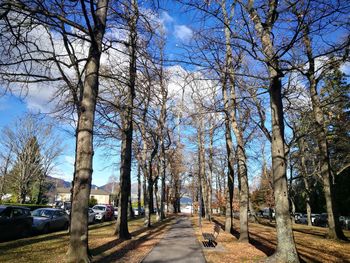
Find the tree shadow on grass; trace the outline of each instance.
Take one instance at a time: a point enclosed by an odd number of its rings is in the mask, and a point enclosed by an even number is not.
[[[166,227],[171,224],[171,220],[175,217],[170,217],[162,222],[158,222],[154,224],[151,228],[144,227],[132,232],[131,235],[135,237],[148,231],[150,232],[136,239],[130,240],[127,244],[119,249],[109,254],[104,255],[105,252],[122,243],[124,240],[117,238],[107,243],[95,248],[90,251],[94,257],[94,261],[99,263],[115,261],[121,259],[126,254],[130,251],[140,246],[145,242],[150,239],[155,237]]]
[[[240,234],[236,229],[232,228],[231,229],[230,233],[236,238],[239,239]],[[214,218],[213,217],[212,221],[220,226],[223,231],[225,231],[225,228],[224,223],[223,223],[219,221]]]
[[[322,230],[308,229],[299,229],[293,228],[293,231],[314,236],[317,236],[322,238],[326,238],[326,234],[322,228]]]
[[[310,244],[300,243],[300,241],[296,240],[297,249],[300,256],[300,262],[325,262],[325,257],[331,257],[336,258],[337,261],[342,262],[350,262],[349,258],[346,253],[342,253],[345,251],[322,251],[317,248],[317,246]],[[258,249],[268,256],[270,256],[275,252],[276,248],[276,240],[267,235],[260,233],[254,233],[250,232],[250,244]],[[316,228],[305,229],[301,227],[297,228],[293,226],[293,231],[297,232],[318,238],[324,239],[325,235],[325,230],[321,228],[320,229]],[[271,228],[275,228],[275,224],[267,221],[263,222],[260,222],[260,225]],[[239,232],[234,230],[230,233],[239,239]],[[224,224],[214,218],[213,221],[220,225],[224,230]]]
[[[70,234],[66,231],[62,232],[61,230],[61,232],[51,233],[43,235],[29,237],[29,238],[13,240],[8,242],[0,243],[0,251],[3,251],[12,250],[16,248],[34,244],[36,243],[48,241],[57,239],[58,238],[62,238],[69,235]]]

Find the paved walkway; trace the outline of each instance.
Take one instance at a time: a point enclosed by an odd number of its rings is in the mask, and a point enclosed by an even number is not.
[[[206,263],[201,246],[196,237],[194,231],[188,218],[186,217],[180,217],[167,233],[166,233],[164,237],[153,249],[147,256],[143,261],[143,263],[155,263],[170,262],[193,263],[191,262],[200,263]]]

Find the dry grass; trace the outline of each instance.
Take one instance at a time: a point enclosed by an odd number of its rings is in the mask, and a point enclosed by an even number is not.
[[[276,247],[276,238],[275,225],[263,220],[261,224],[249,223],[251,244],[242,244],[237,241],[238,235],[238,231],[231,234],[221,231],[218,240],[218,244],[222,244],[225,248],[225,252],[205,251],[204,253],[208,262],[259,262],[264,260],[268,256],[273,254]],[[339,242],[331,240],[325,238],[327,229],[323,228],[296,224],[293,225],[294,235],[298,251],[303,262],[350,262],[350,242]],[[202,232],[212,232],[214,223],[204,222]],[[198,239],[202,241],[201,233],[197,223],[198,217],[192,220],[195,227]],[[222,225],[223,227],[224,217],[215,216],[213,220]],[[350,239],[350,231],[345,231],[345,235]],[[235,226],[239,225],[239,221],[235,220]]]
[[[93,262],[140,262],[160,240],[172,222],[172,216],[169,219],[161,223],[155,223],[152,228],[148,229],[143,227],[143,219],[130,220],[129,225],[129,230],[132,234],[132,239],[124,241],[118,239],[113,234],[116,221],[90,226],[89,235],[89,245],[90,251],[93,257]],[[51,262],[56,263],[61,262],[65,262],[65,254],[68,248],[69,236],[66,230],[59,232],[53,233],[2,243],[0,243],[0,262],[14,262],[18,263],[41,262]]]
[[[208,263],[215,262],[225,263],[238,262],[257,262],[267,257],[264,253],[250,244],[243,244],[238,242],[236,237],[231,234],[225,232],[221,230],[218,237],[216,241],[218,245],[216,249],[204,249],[204,255]],[[199,242],[205,241],[204,240],[201,233],[212,233],[213,229],[214,223],[203,220],[201,229],[198,226],[198,217],[192,217],[192,223]]]

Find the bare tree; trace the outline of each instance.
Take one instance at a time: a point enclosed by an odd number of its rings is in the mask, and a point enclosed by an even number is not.
[[[266,5],[266,11],[263,18],[253,0],[247,1],[239,1],[242,7],[248,14],[261,44],[259,48],[264,56],[263,61],[268,69],[269,81],[269,88],[271,115],[272,137],[271,153],[272,157],[272,167],[274,182],[274,192],[276,211],[277,248],[275,254],[269,260],[281,260],[287,262],[299,262],[298,254],[295,246],[290,217],[286,171],[287,164],[286,155],[287,149],[285,148],[284,127],[282,96],[282,85],[281,78],[283,75],[278,53],[274,38],[273,30],[280,11],[278,1],[269,1]],[[288,48],[296,40],[292,37],[289,43],[284,45]],[[253,44],[256,45],[255,41]]]
[[[34,184],[38,185],[36,200],[37,203],[40,203],[44,193],[43,185],[47,177],[55,166],[57,159],[62,151],[61,142],[59,138],[53,131],[53,124],[39,117],[31,114],[26,114],[15,122],[12,126],[4,128],[3,132],[2,147],[4,151],[10,153],[6,156],[4,169],[3,180],[7,177],[7,188],[14,190],[18,197],[19,203],[24,203],[33,188]]]
[[[320,98],[317,87],[325,74],[325,72],[340,62],[336,59],[331,59],[318,69],[317,66],[317,59],[322,59],[322,57],[330,55],[345,49],[345,58],[348,53],[349,37],[345,39],[341,43],[337,43],[329,49],[318,49],[315,53],[314,44],[312,40],[314,35],[323,34],[327,34],[326,30],[331,30],[325,25],[339,22],[339,17],[340,13],[344,12],[343,7],[340,3],[336,3],[332,4],[319,2],[308,1],[294,7],[293,11],[302,28],[302,40],[305,50],[307,68],[305,73],[301,68],[300,72],[305,75],[309,83],[309,88],[315,125],[317,129],[316,135],[320,158],[320,169],[323,182],[328,218],[328,237],[334,239],[346,239],[339,222],[336,206],[334,199],[334,190],[332,184],[332,175],[331,166],[325,121]],[[311,9],[315,8],[316,12]],[[327,18],[327,22],[323,21]]]
[[[106,26],[108,4],[108,0],[101,0],[97,1],[89,1],[87,6],[85,1],[80,1],[78,5],[61,1],[56,2],[46,1],[44,5],[42,1],[9,1],[1,7],[5,12],[4,22],[8,37],[0,39],[10,51],[6,54],[12,54],[20,52],[21,56],[16,55],[17,59],[13,62],[5,63],[6,67],[19,67],[22,71],[16,72],[7,70],[2,76],[2,81],[22,83],[34,83],[45,81],[65,81],[68,87],[70,83],[63,69],[67,64],[59,60],[54,46],[45,49],[37,45],[35,38],[31,38],[33,31],[33,23],[42,26],[51,43],[54,38],[52,32],[57,32],[66,40],[71,36],[89,43],[87,57],[80,61],[85,62],[84,69],[84,76],[79,75],[78,85],[73,87],[74,93],[73,100],[78,108],[78,114],[76,138],[76,155],[72,209],[71,216],[71,233],[70,242],[67,254],[69,263],[80,261],[89,262],[90,258],[88,250],[88,230],[87,215],[88,203],[91,185],[93,146],[93,131],[96,100],[98,93],[98,86],[100,59],[102,53],[103,39]],[[68,57],[75,59],[74,46],[68,46],[70,41],[65,41]],[[50,69],[53,64],[57,66],[58,76],[56,78]],[[68,33],[67,27],[75,29]],[[13,49],[13,44],[18,47],[15,52]],[[24,17],[28,23],[21,23]],[[35,58],[35,54],[39,54],[39,59]],[[79,8],[81,14],[77,14]],[[67,14],[73,11],[72,15]],[[16,28],[21,30],[12,30]],[[20,44],[19,48],[16,43]]]

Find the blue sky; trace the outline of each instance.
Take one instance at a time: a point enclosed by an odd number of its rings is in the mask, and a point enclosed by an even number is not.
[[[51,95],[49,91],[43,92],[38,88],[28,94],[28,96],[21,99],[13,95],[0,96],[0,129],[11,124],[28,111],[48,113],[50,110],[47,104]],[[180,12],[176,11],[176,7],[171,0],[169,11],[161,10],[160,15],[162,21],[166,29],[167,39],[168,43],[166,49],[167,54],[170,58],[174,58],[177,53],[181,52],[180,44],[189,42],[192,36],[193,32],[190,26],[186,15]],[[58,164],[55,171],[52,175],[70,182],[73,176],[74,153],[75,145],[74,137],[69,133],[62,130],[60,133],[64,147],[64,150],[57,162]],[[93,166],[94,171],[92,183],[98,186],[101,186],[107,183],[109,176],[114,175],[119,179],[119,168],[115,165],[111,164],[119,161],[105,156],[103,149],[95,148],[95,152]],[[135,180],[135,174],[133,174],[133,180]]]
[[[192,20],[193,13],[179,9],[179,4],[174,1],[167,1],[167,6],[163,6],[165,10],[160,10],[160,18],[164,25],[167,38],[166,55],[169,59],[176,59],[178,55],[183,52],[182,46],[190,41],[193,36],[193,28],[194,24]],[[42,93],[37,89],[28,96],[22,100],[12,95],[0,97],[0,128],[9,125],[28,110],[46,112],[48,112],[47,104],[50,94],[46,92]],[[119,179],[119,169],[115,164],[113,167],[112,163],[118,163],[117,159],[114,160],[105,156],[105,152],[101,149],[95,148],[94,162],[93,167],[94,170],[92,183],[99,186],[107,183],[109,176],[114,175]],[[75,142],[73,137],[67,132],[61,131],[61,136],[63,140],[64,147],[64,151],[58,161],[59,165],[53,175],[68,181],[72,180],[74,157]],[[350,72],[348,65],[344,70],[349,74]],[[133,174],[133,181],[135,178],[135,174]],[[265,148],[269,149],[269,145]]]

